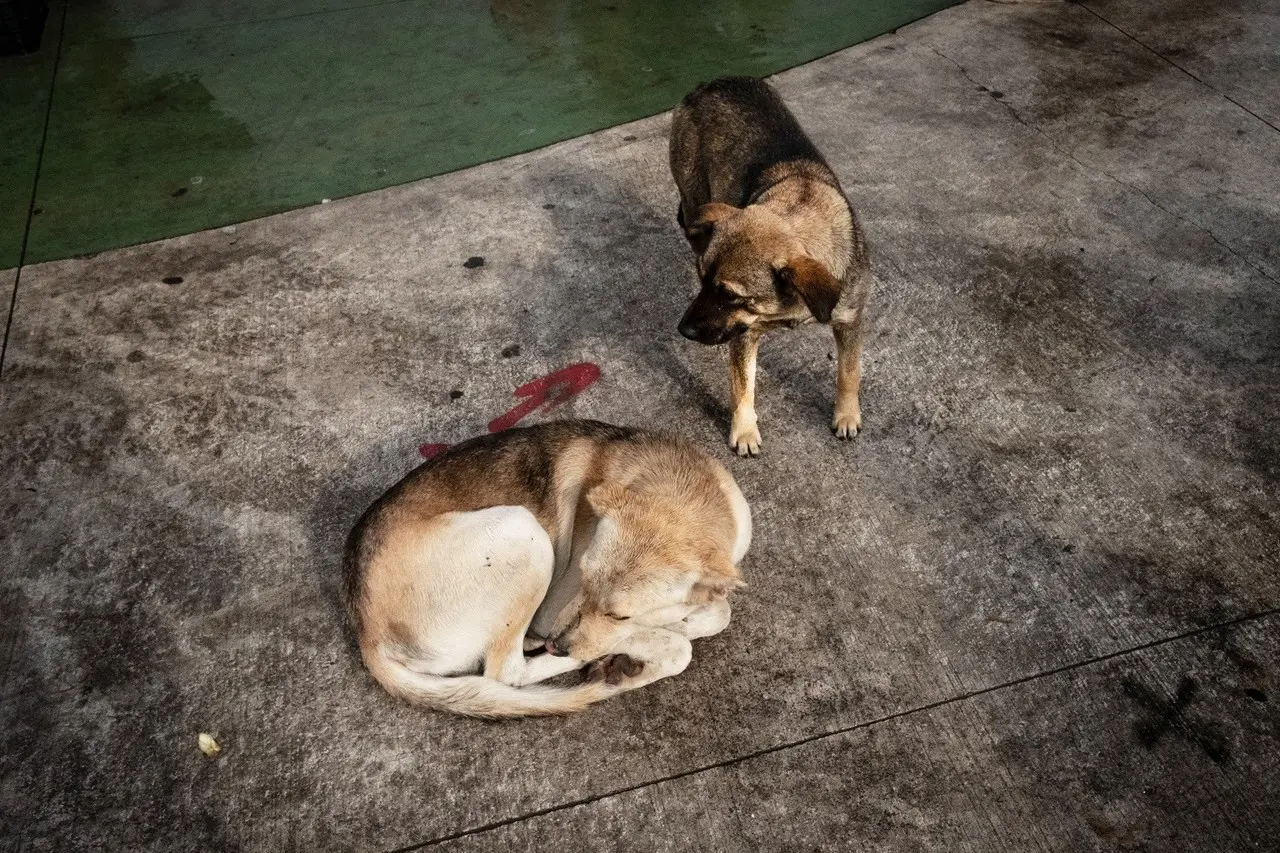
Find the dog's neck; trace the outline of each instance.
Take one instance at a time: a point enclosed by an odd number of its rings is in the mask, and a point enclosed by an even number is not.
[[[854,230],[851,209],[839,188],[815,176],[791,175],[771,185],[752,202],[770,210],[786,223],[803,246],[806,254],[825,265],[837,279],[844,280],[852,261],[854,252]]]

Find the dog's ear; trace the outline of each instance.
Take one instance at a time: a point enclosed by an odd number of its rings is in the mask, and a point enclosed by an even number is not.
[[[701,207],[694,222],[685,226],[686,237],[697,254],[705,252],[714,231],[716,222],[738,212],[739,208],[720,202],[712,202]]]
[[[803,255],[789,259],[776,270],[776,274],[781,281],[796,291],[817,320],[824,323],[828,323],[841,295],[842,285],[824,265],[810,257]]]
[[[586,495],[586,500],[597,516],[603,516],[618,509],[626,502],[628,495],[626,487],[615,483],[602,483],[589,490]]]

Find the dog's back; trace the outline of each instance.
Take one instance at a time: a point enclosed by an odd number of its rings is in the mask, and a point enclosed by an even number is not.
[[[839,188],[834,173],[775,90],[762,80],[748,77],[725,77],[701,85],[688,94],[674,112],[670,143],[671,167],[688,212],[714,200],[742,208],[752,202],[777,179],[769,170],[780,164],[789,164],[789,175],[803,170],[805,176]]]

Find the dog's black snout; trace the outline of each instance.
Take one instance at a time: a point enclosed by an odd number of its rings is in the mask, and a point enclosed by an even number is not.
[[[677,328],[682,336],[694,342],[705,345],[715,345],[723,342],[729,338],[724,331],[711,326],[705,322],[698,320],[692,321],[683,319]]]
[[[557,642],[557,638],[548,638],[544,643],[546,650],[551,656],[562,657],[568,656],[568,650],[562,644]]]

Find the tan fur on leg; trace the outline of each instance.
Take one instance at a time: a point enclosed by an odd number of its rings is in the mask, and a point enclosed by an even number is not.
[[[837,345],[837,389],[835,409],[831,427],[836,436],[843,440],[855,438],[861,427],[861,418],[859,396],[861,376],[861,324],[862,312],[858,311],[855,321],[832,326]]]
[[[730,447],[741,456],[758,456],[761,448],[761,438],[757,425],[757,419],[754,407],[754,394],[756,365],[760,336],[749,330],[731,341],[730,348],[730,364],[733,413],[729,441]]]

